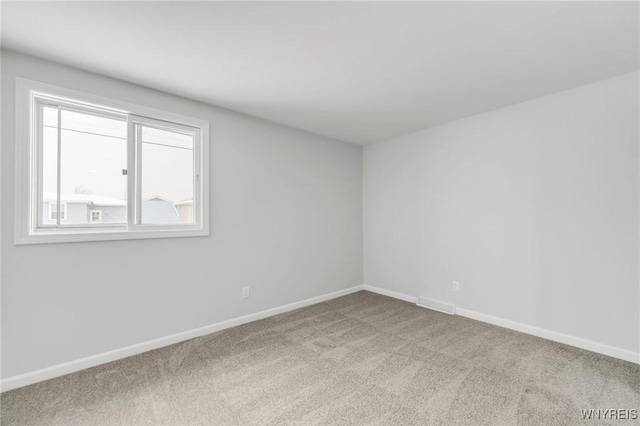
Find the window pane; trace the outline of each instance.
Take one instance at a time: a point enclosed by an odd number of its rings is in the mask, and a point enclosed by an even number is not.
[[[104,223],[126,223],[126,197],[127,177],[122,172],[127,166],[126,121],[85,113],[62,110],[61,174],[61,200],[66,206],[66,211],[61,213],[61,224],[85,225]],[[102,210],[100,221],[92,220],[91,210]]]
[[[49,217],[52,222],[57,222],[58,214],[57,207],[58,209],[57,203],[53,202],[49,203]],[[62,203],[60,205],[60,220],[62,221],[66,220],[66,204]]]
[[[142,140],[141,158],[142,162],[141,178],[142,198],[142,224],[178,224],[193,223],[194,165],[194,134],[186,134],[176,131],[163,130],[140,125]]]
[[[58,109],[53,107],[44,106],[42,112],[42,158],[42,181],[43,189],[41,210],[42,214],[41,216],[42,224],[49,225],[55,225],[57,215],[56,211],[57,205],[57,167],[58,145],[58,133],[57,129],[58,121]]]
[[[102,210],[90,210],[90,223],[102,223]]]

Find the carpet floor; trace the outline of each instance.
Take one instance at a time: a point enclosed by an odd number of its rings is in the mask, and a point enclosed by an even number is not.
[[[326,302],[1,394],[2,425],[169,425],[208,424],[219,425],[342,424],[427,425],[431,424],[508,425],[583,424],[581,409],[601,408],[640,409],[640,366],[469,319],[438,313],[401,301],[363,291]],[[586,424],[616,424],[615,420],[590,421]],[[619,424],[636,424],[638,420],[621,420]]]

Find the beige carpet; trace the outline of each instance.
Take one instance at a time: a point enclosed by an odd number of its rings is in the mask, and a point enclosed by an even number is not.
[[[470,424],[533,425],[582,423],[581,409],[598,408],[640,409],[640,366],[464,318],[446,315],[368,292],[360,292],[348,296],[13,391],[2,394],[2,425],[51,424],[84,425],[158,425],[215,424],[219,425],[336,424],[350,425],[365,424]],[[591,420],[587,424],[616,423]],[[627,420],[618,424],[635,424],[639,421]]]

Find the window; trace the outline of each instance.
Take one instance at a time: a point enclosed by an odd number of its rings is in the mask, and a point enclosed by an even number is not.
[[[102,210],[90,210],[89,213],[89,223],[102,223]]]
[[[66,221],[66,203],[58,203],[52,200],[47,202],[48,206],[49,220],[54,222],[58,221]],[[60,216],[58,219],[58,208],[60,211]]]
[[[35,243],[140,238],[175,237],[208,235],[208,122],[29,81],[18,79],[17,102],[18,126],[17,132],[16,243]]]

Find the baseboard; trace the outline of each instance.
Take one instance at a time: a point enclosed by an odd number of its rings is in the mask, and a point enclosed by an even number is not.
[[[538,337],[576,347],[615,358],[635,363],[640,364],[640,354],[632,351],[561,333],[501,318],[458,307],[456,307],[456,314],[465,317],[498,326],[532,335]],[[372,286],[364,285],[365,290],[413,303],[417,303],[418,298],[416,297]]]
[[[223,330],[232,327],[244,324],[315,304],[363,290],[364,286],[360,285],[346,289],[319,296],[251,314],[202,327],[151,340],[114,350],[22,374],[0,380],[0,391],[4,392],[78,371],[170,345]]]
[[[408,302],[416,304],[418,303],[418,296],[410,296],[405,294],[392,291],[372,286],[364,285],[364,290],[383,295]]]
[[[640,364],[640,353],[635,352],[612,346],[577,337],[533,326],[465,309],[461,308],[456,308],[456,314],[465,317],[517,331],[576,347],[631,362]]]

